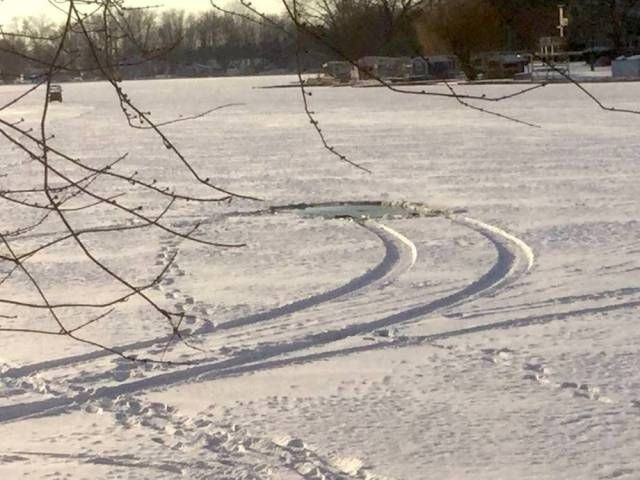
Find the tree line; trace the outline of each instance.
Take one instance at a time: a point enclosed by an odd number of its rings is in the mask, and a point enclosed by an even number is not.
[[[130,8],[109,16],[87,16],[86,24],[100,55],[124,77],[143,77],[162,74],[211,75],[225,72],[256,73],[267,71],[294,71],[296,67],[296,35],[304,37],[303,64],[315,70],[326,60],[344,57],[353,60],[367,55],[408,56],[451,53],[463,60],[478,52],[492,50],[536,51],[539,37],[556,35],[558,20],[557,0],[314,0],[298,3],[297,23],[291,17],[291,11],[261,18],[249,15],[239,15],[214,9],[198,14],[188,14],[179,10],[159,11],[152,8]],[[640,0],[575,0],[567,2],[570,25],[567,31],[568,46],[574,50],[606,45],[615,52],[623,52],[631,46],[636,48],[640,26]],[[35,75],[42,71],[53,52],[63,27],[43,18],[29,18],[14,21],[0,32],[0,78],[8,82],[22,74]],[[62,68],[58,75],[91,77],[95,59],[79,31],[70,31],[61,54]]]
[[[640,34],[640,0],[568,0],[561,2],[557,0],[426,0],[428,7],[425,20],[435,30],[454,30],[448,34],[455,38],[457,29],[463,30],[467,29],[474,33],[480,48],[495,48],[509,50],[537,50],[539,37],[558,35],[559,14],[557,5],[564,4],[569,23],[565,33],[569,49],[578,50],[597,46],[610,48],[614,51],[623,53],[627,48],[637,48]]]
[[[199,67],[190,73],[205,75],[219,73],[231,68],[243,67],[251,74],[267,69],[292,69],[293,60],[293,43],[292,36],[262,23],[257,23],[240,16],[209,11],[198,14],[188,14],[180,10],[159,11],[152,8],[131,8],[126,10],[110,11],[111,16],[91,15],[84,20],[88,33],[101,58],[125,77],[143,77],[162,74],[175,74],[188,67]],[[0,76],[5,82],[23,74],[36,75],[45,69],[55,50],[63,28],[45,18],[16,19],[0,33]],[[95,59],[80,31],[73,29],[68,33],[58,62],[64,67],[58,69],[57,77],[78,77],[89,78],[103,76],[95,67]],[[286,16],[282,15],[273,19],[286,24]]]

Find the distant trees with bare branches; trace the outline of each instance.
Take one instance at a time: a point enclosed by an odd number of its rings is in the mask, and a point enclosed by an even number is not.
[[[367,55],[407,55],[415,51],[416,43],[413,20],[420,7],[420,2],[413,0],[318,0],[311,2],[300,3],[299,16],[307,24],[316,28],[321,35],[335,46],[355,58]]]
[[[498,11],[489,0],[452,0],[448,2],[439,3],[424,11],[416,23],[422,45],[426,54],[450,53],[457,56],[462,69],[468,78],[475,79],[477,74],[472,61],[472,55],[482,51],[498,49],[501,44],[501,18]]]
[[[88,34],[113,60],[113,65],[120,65],[123,77],[143,77],[158,74],[175,74],[185,65],[219,66],[225,69],[244,61],[256,61],[256,69],[267,68],[293,71],[295,66],[295,47],[291,34],[296,29],[286,13],[268,16],[287,31],[274,29],[263,23],[251,22],[244,17],[212,10],[196,14],[188,14],[180,10],[163,10],[136,8],[127,8],[112,12],[104,19],[91,15],[86,20]],[[416,51],[418,44],[413,22],[420,8],[420,2],[413,0],[315,0],[298,4],[299,17],[324,39],[354,57],[369,55],[406,55]],[[44,57],[42,49],[50,48],[49,38],[60,34],[62,27],[31,18],[17,23],[0,34],[0,52],[20,52],[25,63],[16,68],[0,67],[9,81],[16,71],[27,73],[41,73],[43,68],[35,59]],[[91,58],[80,32],[74,30],[68,33],[68,44],[74,48],[71,68],[91,78]],[[333,56],[321,42],[308,42],[305,46],[305,55],[317,67]]]
[[[555,0],[484,0],[479,2],[475,0],[428,0],[423,3],[423,12],[421,26],[421,37],[424,44],[425,27],[430,37],[429,42],[433,43],[432,37],[446,38],[451,36],[451,30],[461,30],[462,36],[472,36],[465,33],[465,28],[470,28],[473,35],[478,41],[475,50],[494,48],[501,50],[537,50],[540,37],[558,35],[558,3],[564,4],[569,17],[569,25],[566,31],[569,44],[572,49],[577,50],[594,46],[608,47],[617,52],[640,47],[640,0],[587,0],[559,2]],[[485,29],[478,27],[489,20]],[[445,41],[445,46],[452,50],[450,43]],[[491,42],[487,42],[487,36],[491,36]]]
[[[640,0],[585,0],[579,3],[573,2],[569,11],[571,18],[570,35],[575,44],[586,47],[611,45],[613,50],[622,53],[627,47],[636,48],[640,47]]]
[[[103,18],[91,14],[84,21],[88,35],[99,48],[101,54],[108,55],[112,60],[111,64],[125,77],[145,77],[157,74],[171,74],[179,72],[181,66],[197,63],[204,66],[219,65],[224,68],[243,59],[260,59],[260,67],[278,69],[293,68],[293,46],[289,37],[236,16],[209,11],[201,14],[187,14],[180,10],[157,11],[151,8],[124,8],[119,10],[113,9]],[[0,76],[6,81],[12,81],[21,74],[34,75],[41,74],[47,66],[37,60],[51,55],[52,38],[60,36],[64,26],[32,18],[14,22],[0,31]],[[67,59],[70,63],[66,67],[57,70],[58,77],[82,75],[87,78],[100,78],[101,72],[92,68],[93,56],[84,39],[84,33],[74,28],[66,34],[66,49],[60,55],[63,62]]]

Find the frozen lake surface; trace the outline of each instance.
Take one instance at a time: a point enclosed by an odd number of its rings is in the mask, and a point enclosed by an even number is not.
[[[185,343],[172,342],[164,359],[195,364],[180,366],[132,363],[60,337],[2,333],[0,337],[0,478],[263,479],[636,479],[640,477],[640,189],[640,115],[604,112],[572,85],[551,85],[508,101],[478,104],[542,127],[532,128],[465,108],[452,99],[398,94],[379,88],[311,88],[310,105],[332,146],[374,172],[370,175],[340,162],[322,147],[303,110],[299,89],[255,89],[294,80],[268,77],[124,82],[123,88],[158,123],[228,105],[203,117],[162,128],[199,172],[225,188],[263,201],[236,200],[226,205],[178,202],[164,221],[183,232],[202,221],[201,238],[247,245],[237,249],[211,248],[155,231],[86,235],[93,253],[120,273],[142,285],[155,275],[166,259],[178,255],[166,278],[149,294],[164,307],[184,313]],[[64,84],[64,103],[50,107],[51,145],[98,168],[128,152],[128,157],[115,167],[118,172],[194,194],[202,191],[152,131],[129,129],[110,87],[103,83]],[[28,263],[53,302],[108,299],[121,288],[85,260],[71,240],[30,258]],[[162,358],[170,331],[159,314],[134,297],[85,331],[83,336],[143,357]],[[0,146],[0,189],[32,188],[41,184],[42,169],[3,137]],[[439,214],[413,216],[368,206],[357,223],[326,206],[309,216],[271,206],[381,201],[386,205],[423,204]],[[607,105],[639,110],[640,83],[588,84],[587,88]],[[161,212],[167,201],[136,188],[123,191],[104,178],[93,187],[149,214]],[[45,314],[0,301],[0,325],[12,328],[40,328],[51,323]],[[42,96],[39,92],[0,113],[0,118],[37,129]],[[75,225],[102,226],[131,220],[111,207],[73,213]],[[0,229],[8,232],[36,219],[29,209],[1,202]],[[27,280],[17,274],[0,285],[0,299],[37,300]],[[14,246],[19,251],[34,247],[64,227],[52,217]],[[459,92],[496,97],[516,90],[508,86],[458,86]],[[61,312],[71,326],[87,321],[87,310],[71,307]],[[25,90],[26,86],[0,86],[0,106]],[[11,265],[0,262],[0,272],[7,273]]]

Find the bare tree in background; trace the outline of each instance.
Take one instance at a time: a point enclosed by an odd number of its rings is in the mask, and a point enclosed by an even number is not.
[[[640,33],[640,0],[584,0],[583,2],[570,4],[570,15],[572,19],[570,26],[570,36],[583,45],[590,47],[596,46],[601,47],[610,43],[614,52],[622,55],[635,39],[635,49],[638,47],[637,38]]]
[[[467,78],[475,79],[477,74],[472,61],[473,54],[498,49],[501,41],[501,20],[497,10],[493,6],[489,0],[454,0],[449,2],[441,3],[423,11],[416,23],[419,36],[426,54],[434,54],[446,52],[456,56]]]
[[[297,2],[296,6],[300,20],[309,25],[313,25],[324,37],[328,38],[345,53],[354,58],[367,55],[408,54],[414,46],[414,39],[412,22],[420,2],[413,0],[320,0],[312,2]]]
[[[637,10],[640,8],[640,0],[597,0],[592,7],[591,15],[595,18],[604,18],[606,23],[609,25],[608,34],[613,45],[614,51],[621,53],[627,45],[628,35],[627,35],[629,24],[635,15],[636,19],[638,14]]]

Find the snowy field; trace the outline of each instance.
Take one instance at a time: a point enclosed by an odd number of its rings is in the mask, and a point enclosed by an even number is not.
[[[508,101],[481,105],[542,127],[532,128],[465,108],[451,99],[396,94],[380,88],[317,88],[308,100],[331,144],[372,171],[371,175],[339,162],[323,148],[303,111],[299,90],[252,88],[294,80],[287,77],[124,82],[125,91],[158,122],[225,104],[239,104],[163,129],[202,175],[235,192],[260,197],[263,202],[235,201],[228,205],[178,203],[165,221],[183,232],[203,220],[202,238],[248,244],[240,249],[212,248],[155,232],[87,236],[92,252],[115,270],[141,283],[149,281],[170,255],[178,255],[165,280],[149,294],[164,307],[186,312],[184,327],[189,346],[174,341],[163,358],[197,364],[181,366],[131,363],[66,338],[0,333],[0,479],[470,479],[640,479],[640,159],[640,115],[604,112],[572,85],[551,85]],[[49,124],[53,145],[98,167],[129,151],[116,170],[191,192],[198,188],[152,131],[129,129],[108,86],[101,83],[64,84],[64,103],[52,105]],[[108,299],[119,287],[85,261],[73,242],[65,242],[28,260],[53,302]],[[170,331],[153,310],[134,297],[85,331],[85,337],[143,357],[162,358]],[[414,201],[444,212],[436,216],[373,218],[361,221],[302,216],[293,211],[246,215],[272,206],[330,201]],[[41,169],[4,138],[0,142],[0,188],[31,188],[41,184]],[[605,104],[621,108],[640,108],[640,83],[611,83],[587,85]],[[2,327],[32,328],[52,323],[44,312],[0,302]],[[38,92],[0,114],[1,118],[37,128],[42,96]],[[109,207],[73,214],[75,225],[99,226],[128,220]],[[17,274],[0,286],[0,299],[38,300],[26,279]],[[16,229],[34,218],[28,209],[1,202],[0,230]],[[120,201],[157,213],[165,205],[156,197],[133,188]],[[63,228],[51,218],[14,249],[29,249]],[[459,91],[500,97],[518,87],[465,85]],[[61,312],[72,326],[86,322],[88,311],[74,308]],[[0,105],[27,89],[23,86],[1,86]],[[94,186],[107,194],[124,193],[105,180]]]

